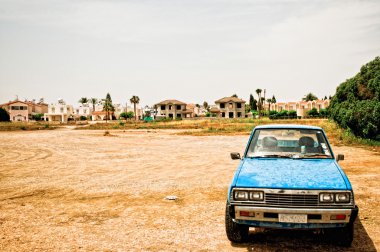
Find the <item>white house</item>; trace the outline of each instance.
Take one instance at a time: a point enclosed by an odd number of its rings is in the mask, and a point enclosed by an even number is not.
[[[87,118],[91,116],[92,114],[92,107],[91,107],[87,105],[84,105],[74,109],[74,114],[76,118],[80,118],[81,116],[85,116]]]
[[[51,104],[48,105],[48,112],[44,114],[44,119],[50,121],[48,122],[55,121],[64,123],[68,123],[67,122],[69,118],[73,118],[74,114],[74,110],[72,105],[67,105],[61,98],[57,103]]]

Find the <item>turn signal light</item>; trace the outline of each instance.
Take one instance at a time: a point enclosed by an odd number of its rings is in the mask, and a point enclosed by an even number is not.
[[[346,219],[346,215],[342,214],[338,215],[331,215],[330,220],[345,220]]]
[[[254,212],[244,211],[240,211],[240,216],[249,217],[255,217],[255,213]]]

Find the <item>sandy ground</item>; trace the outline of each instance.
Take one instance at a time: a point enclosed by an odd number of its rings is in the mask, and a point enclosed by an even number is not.
[[[111,251],[156,250],[280,251],[289,250],[328,250],[333,251],[346,250],[323,240],[322,234],[306,231],[264,230],[252,230],[249,243],[241,245],[231,244],[226,238],[224,226],[224,211],[227,189],[238,163],[229,159],[229,153],[233,151],[243,152],[248,136],[210,136],[200,137],[175,135],[173,131],[111,131],[111,136],[103,136],[104,131],[66,130],[0,133],[0,251],[71,251],[80,250]],[[380,153],[359,148],[334,146],[335,153],[344,153],[347,160],[340,162],[353,184],[360,213],[355,228],[355,238],[351,251],[374,251],[380,247]],[[163,200],[168,195],[175,195],[180,198],[176,201]]]

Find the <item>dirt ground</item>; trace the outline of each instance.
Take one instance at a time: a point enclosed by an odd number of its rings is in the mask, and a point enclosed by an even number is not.
[[[170,250],[267,251],[316,250],[342,251],[346,250],[324,240],[320,233],[305,231],[267,230],[252,230],[249,243],[240,245],[230,243],[226,238],[224,224],[224,211],[227,189],[238,163],[230,159],[229,153],[235,151],[243,152],[248,136],[178,136],[175,131],[110,131],[111,135],[105,136],[103,131],[61,129],[52,131],[18,132],[0,132],[0,251],[73,251],[78,250],[107,251]],[[375,251],[380,249],[380,154],[371,150],[354,147],[333,146],[333,152],[345,154],[346,161],[341,161],[341,165],[349,177],[356,193],[356,202],[361,210],[355,228],[355,237],[351,251]],[[169,195],[178,196],[178,201],[168,201],[163,198]]]

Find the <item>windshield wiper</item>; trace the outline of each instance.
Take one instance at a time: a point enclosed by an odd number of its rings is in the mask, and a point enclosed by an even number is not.
[[[324,154],[320,153],[315,153],[313,154],[305,154],[301,157],[331,157],[331,155]]]
[[[251,158],[273,158],[271,157],[276,158],[292,158],[292,156],[287,155],[271,154],[265,154],[267,155],[263,155],[251,156]]]

